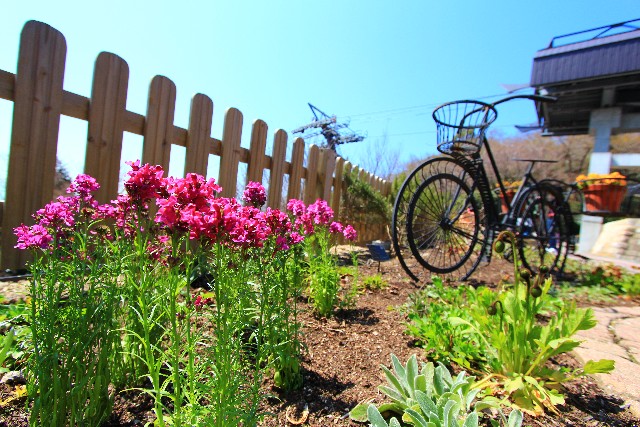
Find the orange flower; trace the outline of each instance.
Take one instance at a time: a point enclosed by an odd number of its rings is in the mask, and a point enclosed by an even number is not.
[[[618,172],[611,172],[613,173],[605,174],[590,173],[587,175],[581,174],[576,177],[576,182],[579,189],[583,189],[592,185],[601,184],[621,186],[626,186],[626,177]]]

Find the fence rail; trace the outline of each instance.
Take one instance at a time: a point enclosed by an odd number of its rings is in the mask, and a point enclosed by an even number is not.
[[[284,175],[289,176],[287,198],[299,198],[310,204],[318,197],[327,200],[339,216],[344,174],[352,171],[383,194],[390,192],[390,183],[352,165],[331,151],[312,145],[308,151],[306,168],[304,164],[305,146],[301,137],[293,141],[291,160],[286,160],[288,136],[284,129],[275,132],[271,156],[265,153],[268,130],[267,123],[258,119],[253,122],[249,149],[241,147],[243,116],[239,110],[231,107],[225,114],[221,140],[212,136],[213,101],[200,93],[192,97],[188,130],[173,124],[176,98],[176,85],[165,76],[156,76],[151,80],[146,116],[126,110],[129,74],[128,63],[113,53],[101,52],[95,63],[91,97],[86,97],[63,90],[66,55],[66,41],[61,33],[49,25],[35,21],[28,21],[21,34],[17,74],[0,70],[0,98],[14,102],[11,142],[5,203],[2,211],[2,268],[17,268],[25,265],[28,254],[14,249],[15,239],[11,230],[22,223],[32,223],[31,214],[53,199],[54,180],[60,118],[64,115],[88,122],[87,144],[84,171],[98,180],[102,186],[95,197],[104,203],[117,196],[124,131],[143,136],[142,163],[161,164],[168,171],[172,144],[186,147],[185,171],[206,175],[209,153],[220,157],[218,182],[223,188],[223,196],[235,196],[239,163],[247,163],[247,181],[262,182],[264,170],[270,170],[267,205],[276,208],[281,206]],[[379,229],[359,230],[361,241],[379,238],[385,229],[382,224]]]

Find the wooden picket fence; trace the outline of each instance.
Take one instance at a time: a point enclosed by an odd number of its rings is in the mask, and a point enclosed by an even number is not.
[[[143,136],[142,163],[159,164],[168,170],[172,143],[186,148],[185,171],[206,175],[209,153],[220,157],[218,184],[223,187],[223,196],[236,196],[239,162],[247,163],[247,181],[263,182],[264,169],[270,170],[267,206],[281,208],[284,176],[288,175],[287,199],[298,198],[310,203],[319,198],[327,200],[339,216],[341,193],[344,189],[343,176],[353,170],[380,192],[388,194],[391,184],[353,165],[329,151],[312,145],[308,150],[306,167],[304,166],[305,146],[301,138],[294,139],[290,161],[286,160],[288,136],[282,129],[275,132],[271,156],[265,153],[268,127],[263,120],[253,122],[249,150],[241,146],[243,115],[238,109],[230,108],[225,114],[221,140],[212,136],[213,101],[205,95],[199,93],[192,98],[188,130],[173,125],[177,87],[165,76],[155,76],[151,82],[146,116],[126,110],[129,71],[127,63],[115,54],[102,52],[95,63],[91,98],[64,91],[63,84],[66,56],[66,41],[61,33],[47,24],[29,20],[21,33],[17,75],[0,69],[0,97],[14,102],[12,130],[6,196],[2,214],[2,268],[20,268],[26,264],[28,253],[14,249],[15,239],[12,229],[23,223],[32,223],[31,214],[51,200],[53,195],[60,116],[64,115],[89,122],[84,171],[102,184],[96,198],[103,203],[117,197],[123,136],[124,131]],[[377,227],[359,230],[361,242],[384,237],[384,223]]]

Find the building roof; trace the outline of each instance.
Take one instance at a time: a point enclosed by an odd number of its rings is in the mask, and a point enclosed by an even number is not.
[[[622,107],[625,113],[640,113],[640,19],[553,38],[548,47],[537,52],[534,58],[530,85],[535,88],[537,93],[544,93],[558,98],[558,103],[542,105],[539,110],[544,122],[547,133],[555,135],[583,134],[588,132],[591,110],[609,107]],[[568,39],[570,43],[560,44]]]

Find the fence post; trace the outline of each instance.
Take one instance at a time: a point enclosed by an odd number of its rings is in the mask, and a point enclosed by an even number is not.
[[[222,142],[222,152],[220,162],[220,166],[218,183],[222,188],[221,196],[226,197],[235,197],[237,192],[237,178],[239,159],[239,152],[241,140],[243,117],[241,112],[235,108],[230,108],[226,113],[224,123]]]
[[[211,99],[205,95],[198,93],[192,98],[189,123],[189,127],[187,135],[184,174],[191,173],[196,173],[206,177],[210,150],[209,146],[211,135],[212,123],[214,107]]]
[[[296,138],[293,145],[292,155],[291,158],[288,191],[287,199],[301,199],[301,191],[304,168],[304,153],[305,149],[304,140],[301,138]]]
[[[129,73],[128,64],[121,58],[111,53],[101,52],[97,58],[95,67],[89,113],[88,138],[85,160],[84,172],[94,177],[102,186],[95,194],[96,199],[103,203],[109,202],[117,197],[125,115]]]
[[[252,128],[251,141],[250,145],[249,160],[247,168],[247,184],[252,181],[255,182],[262,183],[265,163],[265,154],[268,125],[263,121],[258,119],[254,121]]]
[[[150,88],[148,103],[147,115],[145,120],[142,163],[148,163],[152,165],[161,165],[166,173],[169,168],[171,146],[173,139],[173,124],[175,108],[176,92],[175,84],[170,80],[163,76],[155,76],[152,80]]]
[[[3,217],[2,268],[22,268],[29,258],[28,252],[14,249],[16,242],[13,229],[22,223],[33,224],[31,215],[52,199],[55,174],[58,133],[63,100],[63,82],[66,54],[66,42],[63,35],[52,27],[38,21],[28,21],[21,34],[17,76],[15,80],[13,122],[7,179],[5,212]]]
[[[268,193],[268,206],[274,209],[279,209],[281,206],[283,179],[286,162],[286,152],[288,135],[284,130],[280,129],[275,134],[271,166],[270,179]]]

